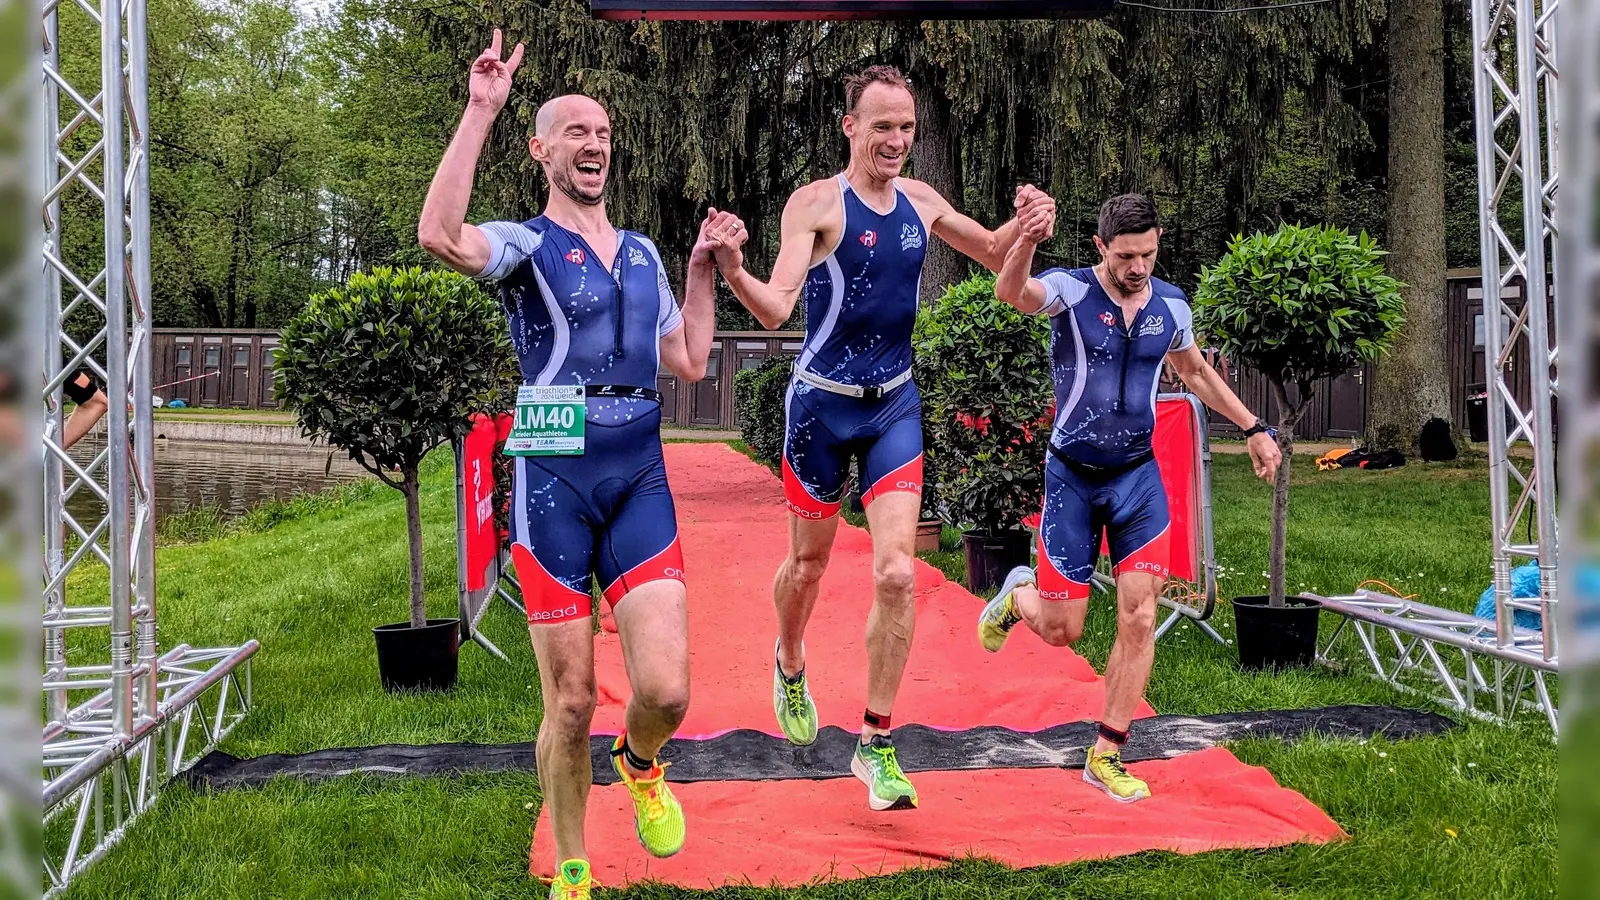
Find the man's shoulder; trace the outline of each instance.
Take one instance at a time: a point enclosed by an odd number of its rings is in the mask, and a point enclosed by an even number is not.
[[[1153,294],[1167,300],[1180,302],[1187,305],[1188,299],[1182,288],[1158,278],[1151,277],[1151,285]]]

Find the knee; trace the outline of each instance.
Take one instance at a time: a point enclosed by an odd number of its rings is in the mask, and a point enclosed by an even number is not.
[[[1148,640],[1153,637],[1156,615],[1156,605],[1153,600],[1133,606],[1120,607],[1118,613],[1118,623],[1119,635],[1135,640]]]
[[[883,561],[875,566],[874,577],[877,596],[885,601],[901,605],[910,605],[914,592],[914,560],[908,556],[894,556]]]
[[[1048,645],[1058,647],[1064,647],[1075,643],[1081,638],[1083,630],[1083,624],[1062,618],[1043,622],[1038,630],[1039,637]]]
[[[814,585],[820,581],[826,569],[829,557],[827,552],[804,551],[798,552],[791,556],[788,565],[790,576],[805,585]]]
[[[652,716],[674,729],[684,721],[689,703],[689,690],[688,683],[674,685],[654,685],[646,687],[636,693],[637,700]]]
[[[558,681],[553,691],[547,690],[544,703],[546,716],[556,728],[563,730],[576,729],[586,733],[597,705],[597,689],[593,678],[571,678]]]

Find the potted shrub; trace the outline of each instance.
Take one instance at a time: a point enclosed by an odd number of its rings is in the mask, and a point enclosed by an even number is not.
[[[349,457],[405,496],[409,559],[409,620],[375,628],[380,678],[386,690],[447,690],[456,681],[459,622],[455,618],[427,619],[424,602],[418,466],[432,448],[466,434],[471,413],[499,410],[516,378],[504,317],[497,303],[466,278],[441,270],[379,268],[352,276],[347,284],[319,294],[283,329],[275,363],[277,398],[294,411],[303,434],[348,452]]]
[[[1384,272],[1383,251],[1364,232],[1358,237],[1333,226],[1303,227],[1285,224],[1274,233],[1234,238],[1226,254],[1213,266],[1203,269],[1193,305],[1195,331],[1225,358],[1256,368],[1269,382],[1277,411],[1277,438],[1282,455],[1273,494],[1269,595],[1233,598],[1241,664],[1250,669],[1309,663],[1314,656],[1320,604],[1310,598],[1286,596],[1285,549],[1289,485],[1295,425],[1313,398],[1315,383],[1377,358],[1390,347],[1405,319],[1401,284]]]
[[[932,487],[939,505],[953,525],[962,529],[969,590],[981,594],[993,590],[1012,567],[1030,562],[1030,535],[1022,521],[1040,508],[1053,393],[1048,351],[1049,329],[1044,317],[1022,315],[993,297],[994,275],[982,274],[952,285],[940,299],[919,311],[914,337],[916,379],[924,400],[925,434],[925,485]]]

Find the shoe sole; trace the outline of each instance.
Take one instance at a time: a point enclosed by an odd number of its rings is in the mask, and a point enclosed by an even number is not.
[[[1083,771],[1083,781],[1099,789],[1112,799],[1123,804],[1136,802],[1143,799],[1147,799],[1150,795],[1147,789],[1136,792],[1133,796],[1125,798],[1113,793],[1107,785],[1092,774],[1087,765]]]
[[[891,800],[884,800],[878,797],[872,789],[870,772],[866,768],[858,756],[852,755],[851,768],[852,774],[868,786],[869,807],[875,811],[894,811],[915,809],[917,805],[916,799],[908,795],[902,795]]]

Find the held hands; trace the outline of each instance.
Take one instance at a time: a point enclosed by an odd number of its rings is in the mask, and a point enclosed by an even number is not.
[[[1281,461],[1281,454],[1277,441],[1269,434],[1264,432],[1255,434],[1248,438],[1246,446],[1252,462],[1254,473],[1263,480],[1271,482],[1274,478]]]
[[[1054,200],[1047,194],[1030,184],[1018,186],[1014,203],[1019,221],[1021,239],[1035,245],[1044,242],[1053,236],[1056,213]]]
[[[492,44],[475,59],[469,71],[469,106],[481,108],[496,114],[503,108],[509,97],[512,76],[522,61],[524,46],[520,41],[514,49],[509,60],[501,61],[502,36],[500,29],[494,29]]]
[[[703,249],[713,254],[717,267],[726,275],[740,269],[743,263],[742,246],[748,239],[749,233],[741,219],[733,213],[710,208],[700,231],[700,235],[693,252],[693,258],[700,260]]]

